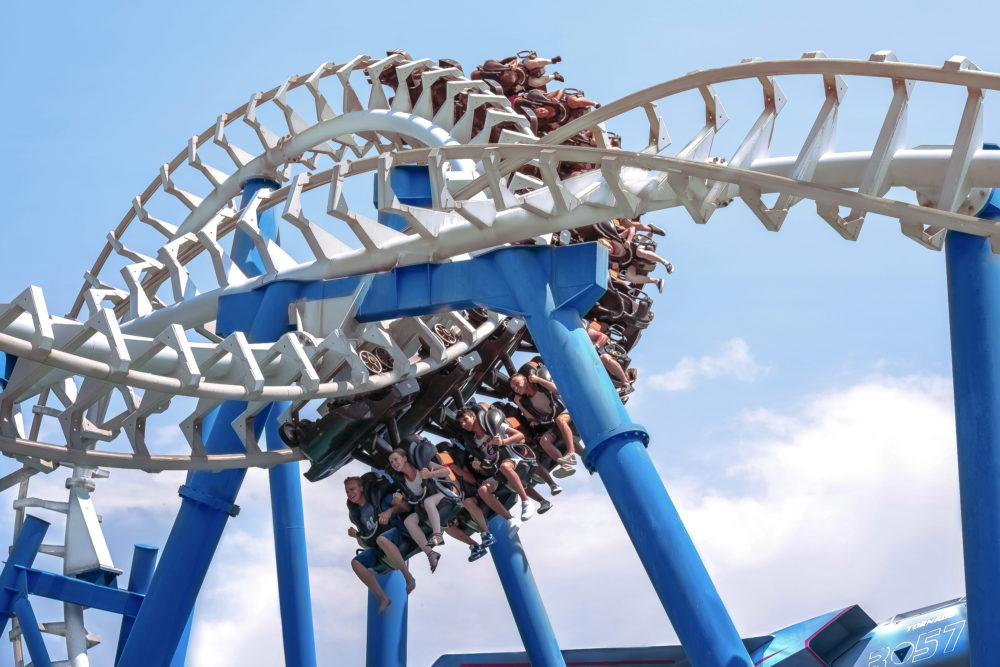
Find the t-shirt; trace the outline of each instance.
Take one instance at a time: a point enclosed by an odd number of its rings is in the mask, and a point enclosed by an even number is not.
[[[498,446],[493,443],[493,436],[489,434],[485,434],[481,437],[477,437],[473,434],[471,434],[475,443],[483,452],[486,456],[486,462],[489,463],[496,461],[498,456],[503,454],[500,450],[505,448],[505,446]],[[502,440],[509,437],[513,434],[514,430],[508,423],[505,422],[501,425],[499,434]]]
[[[547,417],[553,414],[553,404],[546,392],[536,388],[535,394],[529,397],[525,396],[520,397],[522,401],[527,400],[538,414]],[[531,416],[534,420],[534,415]]]
[[[423,493],[423,481],[418,471],[418,473],[413,480],[409,480],[406,475],[402,475],[403,482],[412,496],[420,497]]]
[[[372,535],[379,529],[378,518],[378,514],[375,508],[369,501],[359,507],[359,524],[358,528],[361,535],[366,536]]]

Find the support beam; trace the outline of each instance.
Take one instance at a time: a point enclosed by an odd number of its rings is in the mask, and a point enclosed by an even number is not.
[[[128,591],[143,595],[147,594],[154,572],[158,549],[152,546],[136,544],[134,548],[133,556],[127,588]],[[123,616],[120,628],[119,638],[115,661],[116,666],[120,659],[123,648],[131,631],[135,621],[133,617]]]
[[[489,520],[489,530],[496,540],[489,549],[495,566],[530,663],[534,667],[567,667],[565,663],[533,577],[524,549],[517,535],[502,517],[495,515]]]
[[[218,472],[193,472],[188,476],[187,483],[180,488],[181,506],[168,538],[148,592],[120,658],[119,667],[169,667],[192,613],[196,599],[228,520],[240,511],[235,501],[246,472],[244,468]],[[208,414],[202,421],[203,438],[207,453],[234,453],[246,450],[230,424],[245,410],[245,404],[238,402],[226,402]]]
[[[996,621],[1000,618],[1000,493],[1000,332],[1000,257],[992,253],[989,239],[950,231],[946,238],[946,253],[960,492],[971,666],[991,665],[1000,651],[1000,635],[995,630]],[[1000,197],[995,190],[981,216],[1000,220]]]
[[[43,639],[37,619],[26,596],[22,595],[17,598],[14,603],[14,610],[17,615],[22,635],[32,660],[33,667],[52,667],[52,663]]]
[[[644,428],[631,422],[579,319],[606,290],[608,257],[605,249],[597,244],[579,244],[564,247],[526,246],[503,248],[463,262],[406,266],[374,277],[356,318],[367,321],[481,305],[496,311],[524,316],[534,342],[554,378],[587,448],[585,463],[592,472],[599,472],[657,593],[694,667],[750,667],[751,660],[710,578],[645,449],[647,436]]]
[[[393,602],[381,615],[377,613],[379,603],[374,594],[368,592],[367,620],[366,667],[406,667],[407,659],[408,598],[405,581],[401,572],[394,570],[381,574],[375,573],[378,582],[386,594]]]
[[[268,471],[271,497],[273,534],[277,568],[279,599],[285,660],[287,666],[308,666],[317,664],[312,618],[312,612],[299,463],[293,462],[273,467]],[[268,451],[286,448],[278,433],[278,417],[291,404],[287,402],[275,402],[259,416],[264,419],[264,435]]]

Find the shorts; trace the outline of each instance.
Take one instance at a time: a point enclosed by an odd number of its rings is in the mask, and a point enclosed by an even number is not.
[[[384,555],[382,550],[377,546],[371,546],[353,558],[368,569],[374,568],[378,560]],[[398,546],[401,537],[397,528],[393,527],[385,531],[376,537],[384,537],[392,543]]]
[[[507,479],[499,470],[499,465],[498,467],[497,472],[479,483],[480,486],[490,483],[494,484],[494,493],[500,488],[507,483]],[[515,470],[520,463],[526,460],[518,455],[513,453],[509,456],[504,458],[502,462],[510,461],[513,463]]]
[[[482,481],[477,481],[475,484],[467,482],[464,478],[458,478],[458,485],[464,498],[476,498],[478,493],[478,488],[482,485]]]

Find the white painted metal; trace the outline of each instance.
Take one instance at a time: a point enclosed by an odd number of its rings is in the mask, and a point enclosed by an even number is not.
[[[205,457],[198,434],[201,416],[223,399],[251,400],[243,424],[270,400],[293,400],[297,411],[313,400],[352,396],[434,370],[470,351],[494,329],[496,317],[443,350],[428,345],[419,359],[398,342],[438,323],[465,322],[460,313],[433,317],[414,326],[405,320],[354,327],[352,314],[363,290],[341,300],[297,306],[290,315],[298,330],[273,344],[249,344],[237,334],[223,340],[213,333],[219,298],[279,279],[316,280],[371,273],[403,265],[468,256],[491,247],[612,218],[682,205],[698,223],[738,197],[771,229],[778,229],[791,206],[801,200],[813,200],[821,217],[845,238],[855,239],[868,212],[898,219],[905,234],[936,248],[946,228],[1000,239],[996,225],[973,217],[985,194],[1000,181],[1000,152],[979,150],[985,91],[1000,89],[1000,77],[957,57],[940,67],[899,63],[891,52],[878,52],[867,60],[831,59],[816,51],[794,61],[748,60],[734,66],[695,72],[605,105],[538,140],[524,132],[525,124],[510,114],[510,102],[454,70],[397,54],[379,60],[362,55],[343,65],[324,64],[308,75],[294,76],[220,118],[159,171],[157,179],[138,197],[94,264],[68,318],[51,317],[39,288],[30,288],[0,310],[0,348],[22,358],[0,400],[0,450],[28,461],[46,460],[148,469],[269,466],[296,456],[289,452],[262,452],[244,428],[245,454]],[[904,148],[905,119],[912,87],[929,83],[965,87],[969,93],[954,147]],[[850,76],[887,78],[892,94],[873,150],[832,153],[837,114]],[[826,99],[798,155],[785,157],[768,155],[777,117],[787,101],[777,79],[788,75],[812,75],[821,81]],[[726,82],[754,78],[762,84],[763,109],[739,148],[728,161],[712,155],[713,140],[729,119],[719,93]],[[558,145],[580,130],[591,129],[606,147],[605,123],[632,110],[646,111],[650,143],[639,152]],[[181,425],[192,453],[155,453],[144,440],[146,421],[165,409],[174,396],[197,397],[197,408]],[[705,108],[705,125],[672,157],[660,153],[671,143],[658,100],[686,93],[700,95]],[[428,165],[433,185],[434,206],[426,209],[401,205],[387,181],[391,167],[403,164]],[[401,216],[411,227],[402,234],[378,223],[349,201],[349,183],[374,173],[382,184],[380,210]],[[265,262],[266,274],[249,280],[228,261],[225,236],[237,229],[250,235]],[[361,69],[374,81],[390,67],[400,80],[417,71],[426,88],[415,101],[402,85],[391,103],[380,84],[359,97],[349,75]],[[17,425],[20,406],[32,404],[37,416],[58,418],[66,444],[36,442]],[[255,225],[261,212],[275,207],[306,254],[266,241]],[[400,362],[389,372],[371,375],[358,360],[358,349],[374,341]],[[268,177],[282,185],[262,192],[240,211],[234,202],[249,177]],[[510,120],[521,130],[504,130],[501,145],[482,145],[491,124]],[[597,168],[566,180],[557,177],[562,161],[593,163]],[[896,185],[919,191],[924,207],[884,197]],[[134,220],[162,237],[157,247],[138,242],[130,232]],[[430,83],[446,81],[447,100],[435,114],[430,97]],[[249,125],[257,147],[237,146],[233,122]],[[272,130],[262,120],[272,104],[286,127]],[[473,133],[473,111],[486,105],[485,128]],[[507,184],[516,168],[531,163],[542,179],[519,174]],[[213,151],[232,164],[227,168],[211,164]],[[774,206],[762,203],[765,193],[778,193]],[[450,117],[459,101],[466,108],[461,118]],[[304,97],[315,111],[296,110]],[[186,171],[207,185],[198,191]],[[111,445],[125,439],[130,452]]]

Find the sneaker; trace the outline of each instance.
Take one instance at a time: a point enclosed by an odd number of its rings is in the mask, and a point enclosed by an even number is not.
[[[674,266],[671,262],[667,261],[664,266],[668,274],[668,275],[673,273],[674,271]]]
[[[652,224],[647,224],[652,234],[661,236],[665,236],[664,230],[657,226]]]
[[[538,514],[543,514],[552,508],[553,504],[547,500],[543,500],[540,504],[537,510]]]
[[[470,555],[467,562],[473,562],[481,558],[487,554],[487,549],[481,545],[475,545],[470,547]]]
[[[553,484],[550,488],[550,493],[553,497],[559,494],[564,490],[558,484]]]
[[[551,473],[552,477],[556,478],[561,479],[574,475],[576,473],[576,469],[572,467],[564,467],[560,466],[555,468]]]
[[[660,294],[663,292],[664,279],[662,278],[657,278],[653,281],[656,286]]]
[[[575,453],[571,454],[569,454],[565,457],[569,464],[574,466],[578,464],[578,459]]]
[[[535,512],[535,508],[529,499],[521,502],[521,522],[529,520],[534,516]]]
[[[496,541],[494,537],[490,532],[486,532],[481,534],[480,538],[481,540],[481,545],[484,549],[490,546]]]

